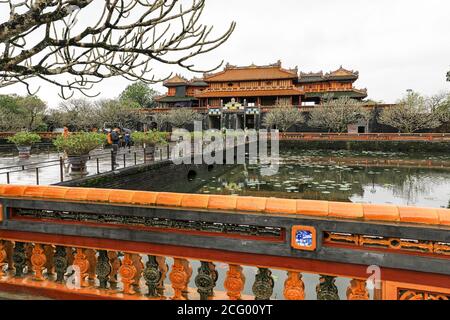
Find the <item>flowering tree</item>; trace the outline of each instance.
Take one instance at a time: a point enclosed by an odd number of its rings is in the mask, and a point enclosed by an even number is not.
[[[88,96],[88,91],[97,83],[106,78],[121,76],[134,81],[139,80],[148,84],[164,80],[155,78],[151,67],[157,63],[177,65],[195,72],[194,66],[189,62],[191,58],[213,50],[225,42],[231,35],[235,27],[234,22],[222,36],[211,38],[212,27],[204,26],[199,21],[207,0],[41,0],[0,0],[0,88],[14,84],[24,84],[29,92],[33,91],[30,86],[29,79],[36,78],[60,87],[60,95],[64,98],[70,98],[76,90]]]
[[[327,129],[332,132],[342,133],[347,131],[349,125],[357,123],[361,121],[367,121],[370,117],[370,113],[363,106],[362,102],[347,97],[343,97],[338,99],[329,99],[323,104],[313,109],[310,114],[310,119],[308,123],[309,127],[314,127]]]
[[[441,120],[443,116],[436,110],[431,110],[430,106],[427,102],[427,100],[418,93],[412,92],[398,102],[397,106],[385,109],[381,113],[378,121],[382,124],[388,125],[395,128],[404,133],[413,133],[422,129],[433,129],[438,127],[442,124]]]
[[[283,132],[285,132],[294,125],[304,123],[305,119],[301,112],[297,108],[291,107],[279,107],[269,111],[266,115],[264,121],[264,125],[268,128],[276,127]]]
[[[158,114],[153,116],[152,119],[155,124],[156,124],[157,130],[161,131],[164,127],[165,125],[169,123],[170,119],[170,116],[168,112],[163,112],[165,113],[158,113]]]
[[[167,116],[167,122],[171,124],[173,126],[177,128],[183,128],[189,124],[193,123],[195,121],[199,121],[203,120],[203,119],[202,115],[191,109],[187,108],[178,108],[180,109],[175,109],[170,111]]]

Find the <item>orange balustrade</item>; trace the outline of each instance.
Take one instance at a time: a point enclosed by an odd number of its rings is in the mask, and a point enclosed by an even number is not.
[[[257,212],[277,214],[295,214],[305,216],[322,217],[370,221],[381,221],[450,226],[450,209],[422,208],[387,205],[365,204],[303,200],[213,195],[198,195],[156,192],[117,190],[112,191],[103,189],[78,188],[50,186],[4,185],[0,185],[0,197],[9,197],[38,198],[50,200],[84,201],[91,202],[170,207],[178,207],[186,209],[204,209],[230,211],[238,211]]]
[[[50,227],[59,222],[44,218],[15,217],[11,201],[15,201],[25,208],[41,201],[49,203],[48,210],[55,205],[105,207],[105,214],[111,209],[126,208],[120,215],[126,214],[130,207],[176,212],[180,218],[192,210],[207,217],[213,213],[223,215],[224,219],[237,214],[254,216],[252,223],[276,216],[282,220],[295,217],[302,221],[331,221],[330,226],[345,222],[368,224],[372,227],[385,225],[442,232],[450,230],[450,209],[417,208],[386,205],[359,204],[319,201],[212,195],[199,195],[119,190],[36,186],[0,185],[0,200],[5,207],[0,206],[0,226],[5,223],[46,224],[45,232],[8,230],[7,226],[0,229],[0,290],[15,292],[19,291],[60,299],[131,299],[136,300],[169,299],[179,300],[250,299],[267,300],[275,297],[274,281],[282,281],[283,287],[276,298],[291,300],[316,299],[338,299],[344,297],[350,300],[385,299],[396,300],[407,299],[450,299],[450,282],[447,273],[431,273],[383,267],[383,277],[377,289],[372,291],[367,288],[367,265],[309,259],[307,255],[274,256],[262,251],[257,254],[231,249],[221,250],[210,247],[198,247],[138,241],[132,231],[145,230],[131,225],[122,228],[129,228],[131,238],[127,240],[85,236],[83,230],[80,235],[52,233]],[[314,251],[319,244],[324,248],[351,248],[360,254],[369,250],[373,256],[380,252],[396,252],[405,256],[430,257],[447,266],[450,255],[450,244],[431,239],[430,232],[425,240],[394,238],[390,235],[374,237],[366,234],[327,231],[316,237],[316,227],[297,225],[288,230],[289,238],[276,239],[262,238],[260,243],[273,246],[278,242],[292,242],[292,250],[303,250],[301,245],[294,240],[298,231],[310,231],[313,235],[313,245],[304,252]],[[92,227],[92,223],[76,220],[72,222],[60,222],[60,226],[74,225],[81,230]],[[345,293],[340,294],[335,282],[337,276],[347,278],[348,284]],[[304,280],[307,273],[319,275],[319,282],[313,284]],[[306,295],[305,287],[312,285],[317,289],[314,295]],[[249,277],[243,266],[256,268],[255,276]],[[225,239],[226,235],[220,232],[210,238]],[[224,292],[216,289],[219,281],[223,281]],[[112,224],[97,223],[99,227],[113,228]],[[245,290],[248,281],[253,283],[251,292]],[[191,279],[195,280],[196,287],[190,287]],[[244,248],[249,241],[243,240],[241,244]],[[161,230],[159,234],[170,233]],[[76,266],[74,274],[69,273]]]

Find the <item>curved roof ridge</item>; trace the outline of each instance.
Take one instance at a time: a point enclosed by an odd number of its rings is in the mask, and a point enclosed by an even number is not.
[[[293,79],[298,77],[298,67],[291,69],[284,69],[280,60],[276,63],[267,65],[259,65],[252,64],[248,66],[237,66],[227,63],[223,71],[215,73],[204,74],[204,81],[244,81],[259,80],[282,79]]]

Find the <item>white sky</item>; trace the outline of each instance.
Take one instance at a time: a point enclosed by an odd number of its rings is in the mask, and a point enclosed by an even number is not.
[[[405,93],[409,88],[427,95],[450,89],[450,83],[446,83],[445,76],[450,67],[450,0],[277,0],[207,0],[207,7],[204,13],[204,23],[214,24],[216,35],[225,30],[231,21],[237,21],[237,29],[228,42],[218,49],[195,60],[197,68],[206,69],[223,60],[234,65],[265,64],[273,63],[281,59],[285,68],[292,68],[298,65],[301,72],[322,71],[326,72],[337,69],[340,65],[360,72],[360,78],[354,85],[359,88],[369,88],[369,98],[389,102],[394,102]],[[129,84],[127,80],[116,78],[106,80],[96,87],[103,98],[114,98]],[[38,95],[53,107],[59,102],[56,88],[41,82],[42,86]],[[158,65],[154,69],[159,77],[171,72],[179,72],[189,78],[194,74],[167,66]],[[25,93],[21,87],[0,88],[0,93]],[[161,85],[155,85],[155,89],[165,92]]]

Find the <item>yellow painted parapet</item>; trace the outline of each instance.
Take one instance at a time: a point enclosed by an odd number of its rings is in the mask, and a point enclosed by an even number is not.
[[[445,209],[410,207],[387,205],[367,204],[303,200],[215,195],[179,194],[175,193],[135,191],[106,189],[80,188],[48,186],[0,185],[0,197],[7,198],[35,198],[56,201],[77,201],[101,203],[141,205],[139,206],[173,207],[187,209],[215,210],[297,215],[317,217],[372,221],[411,223],[430,225],[450,226],[450,209]]]

